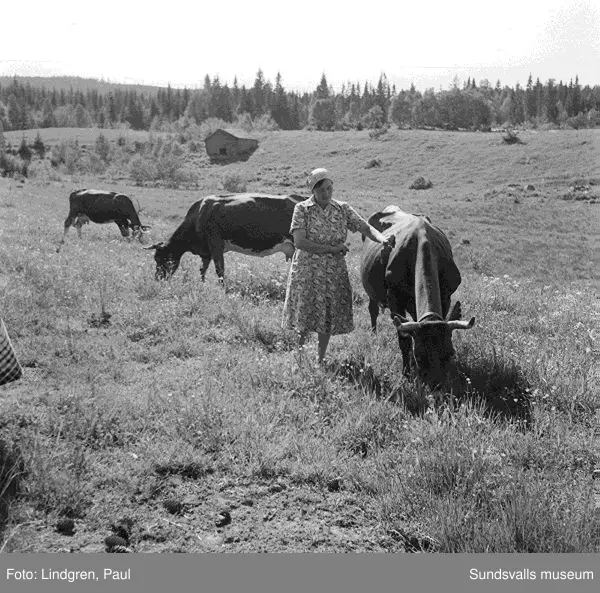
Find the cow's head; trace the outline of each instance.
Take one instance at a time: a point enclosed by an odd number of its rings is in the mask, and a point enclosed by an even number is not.
[[[412,341],[412,350],[417,376],[430,386],[442,386],[447,383],[450,376],[455,370],[454,357],[455,353],[452,341],[452,331],[460,329],[470,329],[474,326],[475,318],[473,317],[468,321],[461,320],[461,303],[457,302],[448,314],[445,320],[435,315],[429,315],[417,322],[408,320],[400,315],[395,315],[392,319],[400,337],[410,337]]]
[[[171,251],[162,242],[143,248],[147,250],[155,250],[154,258],[156,263],[155,280],[169,280],[179,267],[181,257],[175,257]]]
[[[135,239],[139,240],[141,242],[143,241],[143,237],[145,233],[148,233],[151,228],[151,226],[145,225],[136,225],[131,227],[132,229],[132,237]]]

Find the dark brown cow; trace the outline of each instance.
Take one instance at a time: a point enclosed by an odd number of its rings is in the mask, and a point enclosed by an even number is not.
[[[408,374],[414,363],[419,378],[432,385],[443,385],[448,378],[448,374],[453,368],[454,350],[451,339],[452,331],[458,329],[471,329],[476,319],[472,318],[468,322],[460,320],[461,314],[459,301],[450,311],[451,296],[461,283],[460,273],[453,259],[451,247],[445,234],[425,217],[406,213],[395,206],[390,206],[370,217],[369,223],[386,236],[395,238],[395,245],[387,258],[380,244],[366,239],[361,265],[362,282],[368,296],[372,328],[375,332],[379,307],[389,307],[397,331],[399,344],[402,352],[404,372]],[[410,314],[412,321],[405,316]]]
[[[91,189],[83,189],[71,193],[69,197],[69,213],[64,224],[64,234],[57,250],[59,251],[64,243],[66,235],[71,225],[76,227],[81,239],[81,227],[90,221],[101,224],[115,222],[124,238],[129,238],[129,230],[132,230],[132,237],[136,237],[141,240],[141,233],[151,228],[141,224],[138,214],[130,198],[123,194]]]
[[[192,205],[187,213],[185,218],[168,241],[155,244],[145,249],[155,249],[156,279],[169,279],[178,269],[182,255],[188,251],[202,258],[201,276],[203,281],[211,260],[214,261],[217,275],[221,282],[224,278],[224,252],[234,251],[250,255],[263,257],[281,251],[290,259],[294,252],[293,240],[289,232],[295,205],[306,198],[295,195],[276,195],[245,193],[205,197]]]

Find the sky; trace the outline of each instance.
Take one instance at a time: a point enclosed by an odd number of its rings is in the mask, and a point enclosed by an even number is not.
[[[600,85],[600,0],[453,0],[382,0],[361,3],[350,0],[304,0],[295,3],[282,0],[258,0],[166,1],[110,0],[90,4],[77,0],[30,0],[17,12],[27,25],[2,26],[2,51],[0,55],[0,75],[45,76],[80,76],[118,82],[193,88],[202,87],[205,74],[231,85],[236,76],[239,84],[252,85],[259,69],[272,84],[279,71],[286,90],[313,91],[324,74],[336,91],[346,82],[376,83],[382,73],[400,90],[414,83],[418,90],[449,88],[453,81],[488,79],[491,84],[526,85],[529,74],[545,83],[550,78],[567,82],[578,75],[581,84]]]

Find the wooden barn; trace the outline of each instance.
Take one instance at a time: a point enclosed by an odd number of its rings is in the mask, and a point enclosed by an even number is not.
[[[233,129],[218,129],[205,139],[205,144],[207,153],[211,160],[218,161],[246,160],[258,147],[258,140],[250,136],[241,130]]]

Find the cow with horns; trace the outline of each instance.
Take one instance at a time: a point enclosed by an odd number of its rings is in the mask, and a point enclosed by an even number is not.
[[[455,352],[452,343],[452,331],[460,329],[471,329],[476,319],[461,320],[461,307],[458,301],[450,309],[451,297],[461,283],[460,273],[454,261],[450,244],[445,234],[426,217],[407,213],[395,206],[390,206],[371,216],[368,222],[387,237],[395,237],[395,246],[388,255],[382,252],[382,245],[366,239],[361,265],[361,277],[364,288],[369,298],[369,309],[372,328],[375,332],[380,307],[389,307],[395,325],[403,360],[403,370],[406,375],[415,367],[418,377],[430,385],[443,385],[448,381],[450,371],[456,370],[453,361]]]

